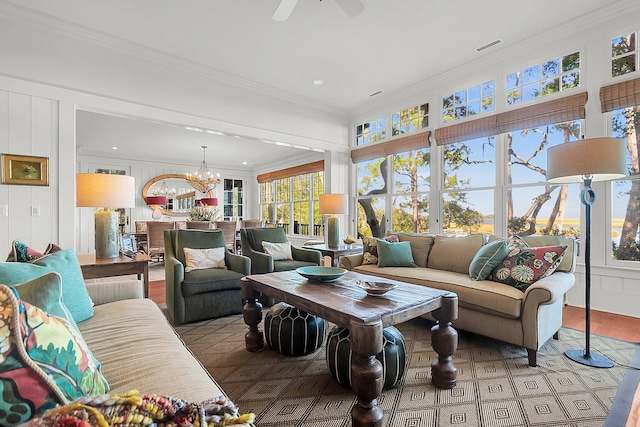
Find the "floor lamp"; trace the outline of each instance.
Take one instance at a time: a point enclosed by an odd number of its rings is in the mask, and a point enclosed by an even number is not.
[[[581,201],[585,206],[585,299],[586,343],[585,349],[568,350],[564,353],[568,358],[576,362],[593,367],[604,368],[609,368],[613,366],[613,362],[606,357],[599,354],[590,354],[590,293],[591,281],[590,248],[591,207],[595,200],[595,193],[591,186],[591,182],[618,179],[626,175],[626,141],[622,139],[610,138],[591,138],[557,145],[547,150],[547,182],[555,184],[583,183],[583,188],[581,192]]]
[[[76,177],[76,207],[84,207],[105,208],[95,212],[95,242],[96,258],[101,259],[115,258],[119,256],[119,234],[118,230],[119,222],[118,213],[109,210],[109,208],[135,208],[135,178],[130,176],[105,174],[78,173]]]

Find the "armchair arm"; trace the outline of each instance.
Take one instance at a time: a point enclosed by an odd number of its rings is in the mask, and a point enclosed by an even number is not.
[[[355,254],[351,255],[340,256],[339,261],[339,266],[348,270],[352,270],[356,267],[362,265],[363,259],[363,254]]]
[[[184,280],[184,265],[174,256],[172,250],[165,254],[164,262],[165,266],[165,286],[166,304],[171,318],[176,325],[184,323],[185,315],[185,301],[181,289],[181,284]]]
[[[225,258],[225,263],[227,267],[231,270],[242,274],[246,276],[251,274],[251,261],[248,257],[232,253],[230,251],[226,251]]]
[[[140,299],[144,298],[144,287],[142,281],[138,280],[128,280],[126,281],[105,281],[89,283],[86,284],[87,291],[91,299],[95,305],[100,305],[116,301],[128,299]]]
[[[291,246],[292,254],[294,260],[310,262],[315,263],[318,265],[322,265],[322,255],[320,251],[313,249],[300,248]]]

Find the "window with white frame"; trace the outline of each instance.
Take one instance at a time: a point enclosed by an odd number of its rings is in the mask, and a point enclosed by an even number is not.
[[[638,135],[640,124],[640,105],[612,111],[612,136],[616,138],[623,138],[627,140],[627,160],[628,178],[612,181],[611,208],[611,230],[612,248],[611,259],[619,261],[640,261],[640,167],[638,157],[640,142]]]
[[[361,162],[356,164],[357,198],[356,196],[357,208],[357,233],[358,237],[383,237],[386,231],[386,223],[385,218],[388,174],[387,167],[387,157],[380,158]]]
[[[428,120],[429,104],[427,103],[422,104],[398,111],[391,116],[392,135],[394,136],[402,134],[407,134],[428,127]]]
[[[445,123],[466,118],[494,110],[495,108],[495,81],[491,80],[471,87],[467,89],[448,94],[443,97],[442,108],[442,122]]]
[[[429,231],[429,209],[430,173],[430,148],[425,148],[393,155],[393,192],[391,200],[392,218],[392,227],[393,231],[416,232],[424,233]]]
[[[580,83],[580,52],[575,52],[568,55],[551,59],[535,65],[509,73],[506,78],[506,105],[510,106],[533,100],[539,97],[579,87]]]
[[[386,139],[386,118],[384,116],[361,124],[356,127],[356,145],[362,145]]]
[[[636,71],[638,66],[638,48],[636,42],[637,34],[635,31],[627,34],[619,36],[613,39],[611,43],[611,53],[612,57],[611,62],[611,76],[615,77],[628,74]]]

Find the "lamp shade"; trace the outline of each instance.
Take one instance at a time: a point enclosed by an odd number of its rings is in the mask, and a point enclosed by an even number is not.
[[[80,173],[76,175],[76,206],[81,207],[99,207],[122,208],[135,208],[135,178],[131,176],[103,174]]]
[[[203,205],[212,206],[218,206],[218,202],[217,198],[213,197],[208,197],[210,198],[202,198],[196,201],[198,203]]]
[[[319,200],[319,214],[328,214],[332,215],[339,214],[348,214],[348,195],[344,194],[321,194]]]
[[[564,143],[547,149],[547,170],[546,175],[548,183],[582,183],[585,177],[590,178],[593,182],[617,179],[626,175],[626,143],[625,139],[603,137],[584,139],[574,142]]]
[[[146,199],[146,204],[149,206],[163,206],[167,205],[167,198],[164,196],[147,196]]]

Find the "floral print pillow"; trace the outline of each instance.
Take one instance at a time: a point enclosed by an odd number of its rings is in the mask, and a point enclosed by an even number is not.
[[[371,237],[364,237],[363,240],[363,265],[370,264],[378,264],[378,255],[377,242],[382,239]],[[399,240],[398,235],[392,234],[385,237],[384,240],[390,242],[398,242]]]
[[[510,247],[509,255],[491,273],[488,280],[504,283],[512,286],[524,292],[530,285],[543,278],[548,276],[554,272],[561,262],[567,245],[559,245],[557,246],[531,247],[520,246],[516,247]]]

